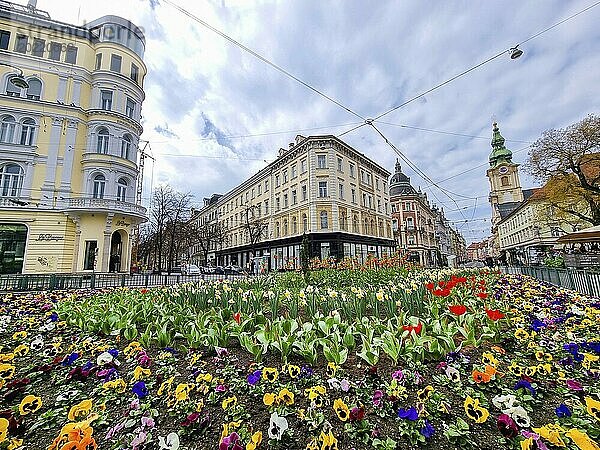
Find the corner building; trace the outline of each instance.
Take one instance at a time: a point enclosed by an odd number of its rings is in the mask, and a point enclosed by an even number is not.
[[[310,257],[331,258],[353,257],[364,263],[369,255],[380,257],[391,254],[396,246],[392,233],[388,183],[390,172],[334,136],[297,136],[294,143],[290,143],[288,149],[280,149],[278,158],[249,179],[222,196],[215,196],[191,219],[201,223],[220,221],[229,231],[228,242],[220,243],[214,254],[214,263],[222,265],[238,264],[244,267],[253,256],[262,257],[262,264],[273,270],[299,267],[302,236],[307,234],[310,244]],[[244,224],[244,214],[250,208],[265,225],[265,232],[259,243],[252,245]]]
[[[80,27],[52,20],[48,13],[37,9],[35,1],[30,0],[28,6],[2,1],[0,7],[0,273],[84,272],[129,272],[133,228],[146,219],[146,209],[136,203],[137,151],[142,128],[140,123],[146,67],[143,60],[145,41],[142,31],[128,20],[114,16],[105,16]],[[17,87],[10,81],[21,72],[27,87]]]

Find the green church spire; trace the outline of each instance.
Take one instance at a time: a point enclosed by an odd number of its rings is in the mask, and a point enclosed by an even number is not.
[[[490,166],[495,167],[502,163],[512,163],[512,152],[505,147],[505,139],[500,133],[497,123],[493,123],[493,137],[491,143],[492,147],[492,151],[489,158]]]

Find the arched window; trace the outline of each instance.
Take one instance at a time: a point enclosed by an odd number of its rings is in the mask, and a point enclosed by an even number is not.
[[[280,226],[279,222],[276,222],[275,229],[276,237],[279,238],[280,236]]]
[[[353,220],[353,232],[355,233],[359,233],[359,223],[358,216],[356,215],[354,215]]]
[[[292,219],[292,234],[297,234],[298,232],[297,216],[296,218],[295,215]]]
[[[117,200],[124,202],[126,201],[126,197],[128,184],[127,180],[125,178],[121,178],[118,180],[117,189]]]
[[[21,89],[11,83],[10,80],[11,76],[9,76],[6,81],[6,87],[5,91],[8,96],[16,97],[20,97],[21,95]]]
[[[97,153],[101,153],[106,154],[108,153],[109,143],[109,133],[107,129],[103,127],[98,130],[97,145]]]
[[[509,180],[507,176],[503,176],[502,178],[501,176],[501,185],[504,186],[508,186],[509,184]]]
[[[129,134],[125,134],[122,139],[121,146],[121,153],[120,155],[122,158],[129,159],[130,157],[132,140],[130,135]]]
[[[42,84],[40,80],[36,78],[31,78],[27,80],[29,86],[27,90],[27,98],[30,99],[36,100],[40,100],[41,96]]]
[[[286,236],[288,233],[288,221],[286,218],[283,222],[283,236]]]
[[[93,181],[93,198],[100,199],[104,198],[104,194],[106,182],[106,178],[102,174],[98,174],[94,176]]]
[[[384,236],[384,229],[383,222],[381,221],[379,221],[379,236],[382,237]]]
[[[307,215],[305,214],[302,215],[303,232],[307,232],[308,230],[308,222]]]
[[[320,214],[320,219],[321,229],[327,229],[328,227],[328,216],[327,211],[321,211]]]
[[[24,173],[22,168],[16,164],[6,164],[0,168],[0,196],[5,197],[19,197],[20,195],[23,182]]]
[[[406,221],[408,230],[412,230],[414,228],[414,224],[413,219],[412,217],[408,217]]]
[[[345,231],[347,231],[347,217],[346,212],[342,212],[340,218],[340,228]]]
[[[369,233],[368,226],[369,224],[368,219],[365,218],[364,221],[363,234],[367,234]]]
[[[371,235],[375,236],[376,234],[376,230],[375,221],[372,219],[370,223],[371,229]]]
[[[14,143],[15,127],[16,125],[15,118],[9,115],[3,117],[0,126],[0,142],[9,143]]]
[[[21,123],[21,133],[20,144],[29,146],[33,145],[34,138],[35,134],[35,125],[36,125],[34,120],[29,118],[25,118]]]

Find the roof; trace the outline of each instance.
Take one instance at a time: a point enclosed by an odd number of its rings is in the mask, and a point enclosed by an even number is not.
[[[567,234],[560,237],[557,241],[558,244],[565,243],[571,243],[594,242],[600,242],[600,225],[592,227],[583,230]]]
[[[401,170],[401,166],[398,160],[396,160],[395,173],[390,180],[390,184],[389,195],[391,196],[417,194],[417,192],[414,188],[410,183],[410,178],[404,174]]]
[[[506,203],[498,204],[498,211],[502,220],[503,220],[507,217],[523,203],[521,202],[508,202]]]

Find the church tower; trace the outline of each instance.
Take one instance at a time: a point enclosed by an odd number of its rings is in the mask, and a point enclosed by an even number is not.
[[[490,191],[489,200],[491,204],[492,212],[492,229],[494,229],[502,217],[501,211],[511,211],[520,203],[524,201],[524,197],[521,187],[518,170],[518,164],[512,162],[512,152],[505,147],[505,140],[500,133],[497,123],[493,123],[492,151],[489,158],[490,166],[486,173],[490,183]]]

